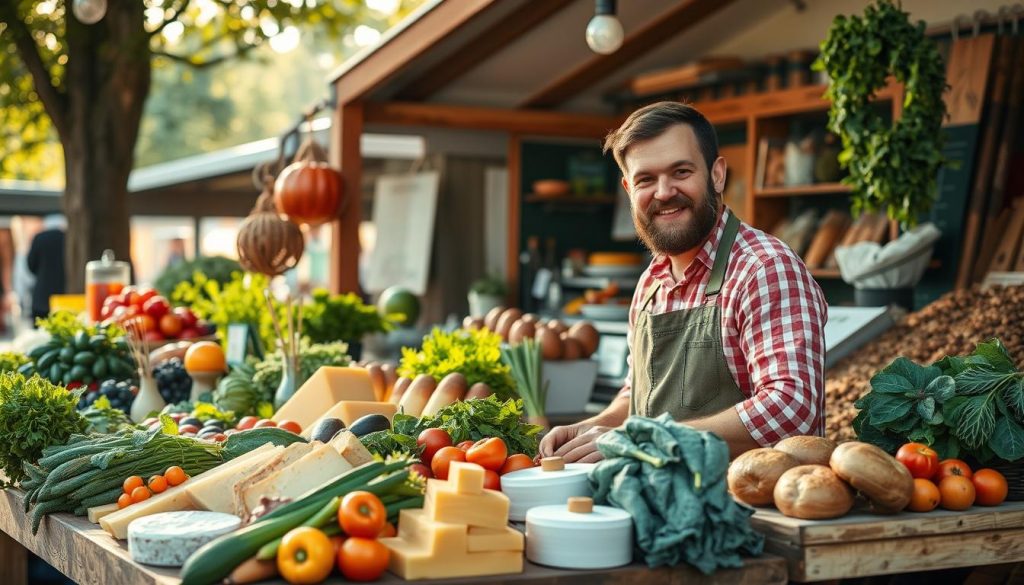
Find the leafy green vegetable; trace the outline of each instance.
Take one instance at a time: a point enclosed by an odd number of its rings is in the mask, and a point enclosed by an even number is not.
[[[418,457],[423,449],[417,445],[416,438],[386,430],[382,430],[365,435],[360,438],[361,443],[372,453],[385,457],[391,456],[397,454],[412,454]]]
[[[296,385],[301,385],[322,366],[348,366],[351,362],[351,358],[347,353],[348,345],[342,342],[323,344],[308,344],[304,342],[300,346],[300,375]],[[252,381],[261,402],[273,402],[275,391],[280,384],[283,373],[283,360],[280,352],[275,352],[256,365]]]
[[[115,324],[100,325],[86,323],[79,319],[77,315],[69,311],[57,311],[44,318],[36,318],[37,327],[50,333],[52,337],[62,340],[72,340],[81,330],[90,336],[103,334],[111,339],[123,336],[125,331]]]
[[[532,417],[545,417],[545,412],[548,384],[543,381],[541,368],[542,360],[539,345],[532,339],[527,338],[520,343],[500,349],[503,361],[510,366],[512,375],[515,380],[517,393],[522,398],[527,414]]]
[[[266,276],[254,273],[235,272],[231,276],[231,280],[224,284],[200,272],[196,272],[191,282],[180,282],[169,299],[175,304],[190,306],[197,316],[215,325],[220,333],[222,339],[226,340],[227,326],[232,323],[247,323],[258,333],[264,350],[270,352],[275,349],[277,337],[264,293],[270,282]],[[274,302],[275,311],[284,316],[286,312],[280,303]]]
[[[494,395],[484,399],[476,399],[465,401],[458,401],[441,409],[436,415],[419,418],[402,414],[395,414],[392,427],[393,432],[415,438],[426,428],[442,428],[451,436],[453,444],[468,440],[478,440],[483,438],[496,437],[501,438],[506,444],[509,454],[522,453],[532,457],[536,455],[541,427],[522,422],[523,404],[521,400],[501,400]]]
[[[378,312],[374,306],[364,304],[359,296],[354,293],[349,293],[342,295],[332,295],[325,289],[315,289],[312,293],[312,302],[303,305],[303,335],[313,343],[327,343],[337,341],[345,341],[350,342],[359,341],[364,335],[379,332],[386,332],[394,328],[393,323]]]
[[[169,298],[179,284],[185,282],[193,282],[194,274],[199,272],[209,279],[215,280],[223,285],[231,281],[233,273],[243,271],[239,263],[232,259],[221,256],[199,256],[193,259],[183,260],[170,265],[158,276],[154,283],[154,287],[163,295]]]
[[[429,374],[438,382],[452,372],[459,372],[465,377],[469,386],[481,382],[486,383],[499,398],[506,399],[516,398],[510,367],[501,362],[501,336],[486,329],[469,330],[461,329],[448,333],[436,327],[430,335],[425,337],[420,352],[410,348],[402,348],[402,358],[398,371],[399,375],[413,379],[420,374]]]
[[[62,444],[73,434],[84,432],[89,423],[75,410],[82,391],[70,392],[37,376],[27,379],[18,373],[4,372],[0,374],[0,467],[11,483],[16,484],[25,478],[23,463],[37,461],[46,447]]]
[[[96,401],[80,414],[88,421],[88,433],[111,434],[133,426],[132,422],[123,411],[112,407],[107,396],[100,396]]]
[[[232,411],[241,416],[255,414],[257,408],[263,397],[253,382],[256,361],[248,362],[231,367],[229,374],[221,379],[213,393],[213,401],[219,409]]]
[[[0,352],[0,371],[17,371],[19,367],[31,361],[28,357],[23,354],[15,352]]]

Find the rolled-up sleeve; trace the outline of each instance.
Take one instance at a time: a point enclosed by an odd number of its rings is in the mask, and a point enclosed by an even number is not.
[[[822,435],[824,431],[824,327],[827,317],[827,306],[820,288],[804,265],[797,258],[780,255],[769,260],[747,278],[739,308],[739,347],[746,360],[753,394],[735,407],[741,420],[755,441],[768,447],[787,436],[810,434]]]

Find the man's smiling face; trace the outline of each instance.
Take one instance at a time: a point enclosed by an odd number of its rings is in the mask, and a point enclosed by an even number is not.
[[[626,152],[623,159],[626,169],[623,186],[630,195],[634,223],[640,239],[655,253],[673,256],[690,250],[702,244],[715,225],[718,208],[718,195],[724,186],[725,174],[724,160],[719,158],[712,169],[708,169],[695,134],[689,124],[676,124],[653,138],[635,143]]]

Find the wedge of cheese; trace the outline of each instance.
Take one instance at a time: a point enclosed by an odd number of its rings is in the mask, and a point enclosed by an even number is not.
[[[88,520],[92,523],[99,524],[101,518],[119,510],[118,504],[115,503],[88,508],[87,513]]]
[[[273,416],[273,421],[291,420],[297,422],[302,429],[310,428],[314,422],[339,402],[344,400],[365,401],[375,401],[375,395],[369,374],[366,369],[357,367],[339,367],[323,366],[316,371]]]
[[[158,513],[189,510],[196,509],[182,485],[169,488],[165,491],[141,502],[135,503],[101,518],[99,522],[103,529],[115,538],[123,540],[127,538],[128,532],[128,525],[135,519]],[[195,477],[202,477],[202,473]]]
[[[304,438],[309,438],[310,434],[320,421],[329,418],[340,419],[348,427],[361,417],[372,414],[379,414],[387,417],[390,422],[398,410],[398,405],[386,402],[344,400],[337,403],[310,425],[303,430],[301,434]]]
[[[341,431],[328,443],[354,467],[357,467],[374,460],[373,455],[363,446],[358,437],[348,431]]]
[[[474,527],[468,527],[467,548],[469,553],[480,552],[505,551],[523,551],[525,541],[523,533],[513,528],[507,526],[501,529]]]
[[[428,478],[424,508],[430,520],[437,522],[457,523],[480,527],[499,529],[507,526],[510,503],[509,498],[501,492],[485,489],[477,494],[460,493],[452,482]]]
[[[232,513],[241,517],[245,518],[252,509],[246,508],[244,495],[250,486],[260,481],[297,461],[306,455],[316,446],[323,444],[315,441],[314,443],[294,443],[286,447],[278,454],[269,459],[261,466],[257,467],[240,479],[231,487],[232,507]]]
[[[233,513],[234,509],[233,490],[234,486],[248,476],[260,470],[264,464],[284,451],[285,447],[266,444],[226,463],[183,484],[187,493],[197,509],[225,513]]]
[[[517,551],[465,552],[440,556],[435,555],[426,548],[420,545],[401,538],[379,538],[379,542],[389,549],[389,570],[406,580],[453,578],[462,577],[477,577],[490,575],[522,573],[524,562],[523,552]]]
[[[261,480],[251,484],[242,492],[246,514],[252,511],[259,503],[261,497],[275,497],[296,499],[300,496],[326,482],[334,479],[352,469],[352,465],[329,444],[317,443],[317,447],[300,459],[289,465],[270,474]]]

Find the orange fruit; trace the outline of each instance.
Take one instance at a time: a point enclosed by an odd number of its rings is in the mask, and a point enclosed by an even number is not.
[[[926,479],[916,478],[914,481],[914,490],[908,509],[915,512],[927,512],[936,508],[939,504],[941,500],[941,496],[939,488],[932,482]]]
[[[220,372],[226,370],[226,362],[224,352],[219,344],[211,341],[200,341],[192,344],[186,352],[184,362],[186,370],[190,372]]]

